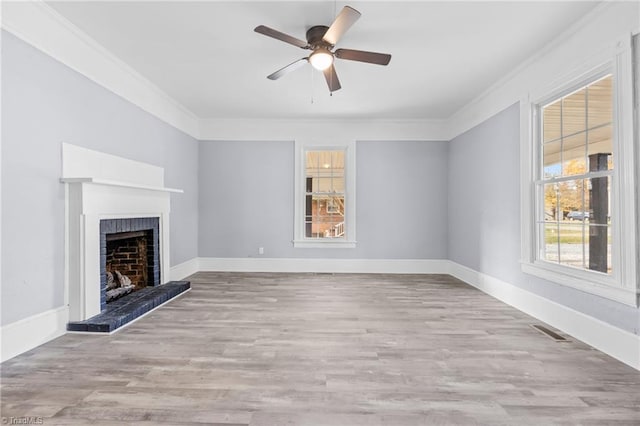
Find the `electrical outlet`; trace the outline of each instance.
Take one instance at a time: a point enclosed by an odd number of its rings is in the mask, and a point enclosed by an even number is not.
[[[259,247],[258,252],[261,255],[265,254],[264,253],[264,247]]]

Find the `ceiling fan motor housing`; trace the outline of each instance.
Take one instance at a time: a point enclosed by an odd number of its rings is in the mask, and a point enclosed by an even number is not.
[[[329,27],[321,25],[310,27],[306,34],[307,41],[313,50],[318,47],[324,47],[331,50],[334,46],[324,40],[323,38]]]

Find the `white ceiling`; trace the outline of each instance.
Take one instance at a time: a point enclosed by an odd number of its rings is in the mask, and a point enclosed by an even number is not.
[[[336,2],[332,1],[258,2],[236,1],[167,2],[163,1],[123,2],[53,2],[49,5],[200,118],[326,118],[427,119],[447,118],[539,50],[596,6],[598,2],[482,2],[382,2],[378,1]],[[254,27],[263,24],[301,39],[311,25],[330,25],[336,12],[348,3],[363,15],[336,46],[393,54],[388,67],[338,60],[335,65],[343,88],[330,96],[322,74],[308,65],[276,81],[266,79],[267,75],[295,60],[308,55],[307,51],[253,32]]]

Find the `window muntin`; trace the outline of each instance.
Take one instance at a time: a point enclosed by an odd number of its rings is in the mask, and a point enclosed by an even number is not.
[[[540,149],[542,159],[536,184],[537,190],[537,259],[556,264],[609,275],[613,273],[612,257],[611,204],[612,183],[615,160],[613,149],[613,77],[609,74],[597,79],[562,97],[558,97],[539,107]]]
[[[305,154],[305,174],[306,178],[305,199],[305,238],[309,239],[344,238],[345,232],[345,150],[307,150]]]

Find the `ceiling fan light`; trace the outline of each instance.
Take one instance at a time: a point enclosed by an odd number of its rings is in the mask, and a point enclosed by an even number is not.
[[[333,63],[334,58],[332,53],[328,49],[324,48],[317,48],[309,57],[309,61],[314,68],[318,70],[323,71],[331,66]]]

